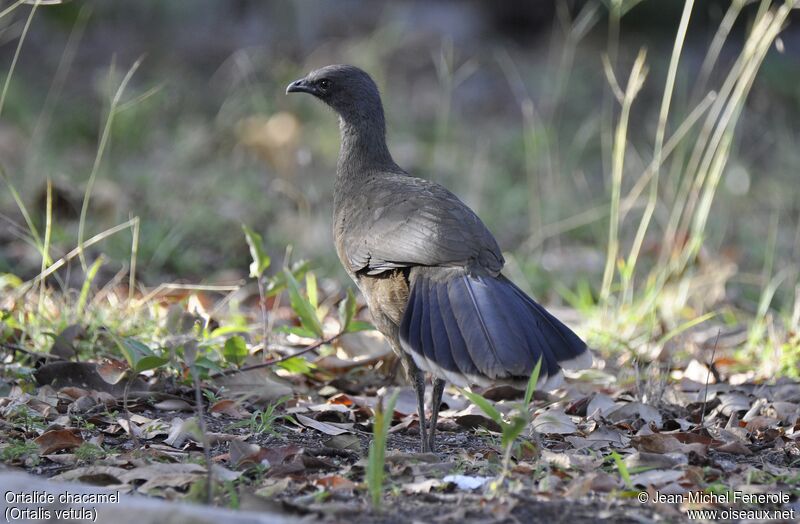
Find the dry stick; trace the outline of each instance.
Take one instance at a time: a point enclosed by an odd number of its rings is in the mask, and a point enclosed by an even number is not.
[[[79,254],[81,250],[80,247],[76,247],[66,255],[53,263],[45,270],[31,280],[21,286],[15,296],[18,297],[24,295],[32,286],[37,284],[42,280],[62,267],[69,261]],[[132,226],[133,220],[128,221],[113,227],[94,236],[87,240],[83,244],[84,249],[120,231]]]
[[[714,364],[714,360],[718,342],[720,335],[721,330],[719,328],[717,333],[712,351],[711,360],[709,364],[705,387],[703,404],[701,418],[700,426],[702,427],[704,424],[704,419],[706,410],[708,390],[710,378],[712,367]]]
[[[259,293],[259,307],[261,316],[263,349],[262,353],[262,357],[266,363],[267,356],[268,338],[270,330],[270,325],[268,318],[265,288],[263,280],[263,275],[258,275],[256,279]]]
[[[207,504],[211,505],[213,501],[213,476],[210,443],[208,438],[204,414],[201,390],[197,370],[193,366],[192,373],[194,385],[196,408],[200,430],[202,435],[204,451],[207,469]]]
[[[131,415],[128,406],[128,399],[130,387],[132,383],[139,374],[132,373],[130,378],[126,382],[123,395],[123,408],[125,412],[125,417],[128,427],[131,436],[134,444],[134,449],[140,448],[140,443],[137,436],[131,419]]]
[[[140,225],[140,220],[137,215],[130,220],[133,220],[132,231],[132,239],[130,261],[130,267],[128,288],[128,306],[130,306],[134,298],[136,283],[136,273],[138,253]]]
[[[271,333],[274,325],[274,322],[281,304],[281,294],[277,294],[274,300],[272,309],[268,316],[265,336],[269,333]],[[262,352],[265,358],[267,351],[268,343],[268,339],[266,337],[263,341]]]
[[[28,355],[46,359],[57,360],[61,361],[66,359],[60,356],[54,354],[48,353],[43,353],[28,349],[22,346],[22,345],[4,342],[0,342],[0,348],[8,350],[12,352],[20,352]]]
[[[107,297],[112,292],[118,289],[118,286],[122,280],[129,272],[129,268],[123,265],[123,266],[108,282],[95,293],[91,301],[91,306],[95,307]]]
[[[192,284],[168,283],[159,284],[156,288],[140,299],[135,303],[134,307],[138,308],[162,293],[166,291],[186,290],[193,291],[207,291],[230,292],[238,291],[241,287],[243,280],[239,284],[231,285],[214,285]]]
[[[315,350],[326,344],[330,344],[345,333],[342,331],[330,337],[321,340],[293,354],[271,360],[261,363],[234,369],[224,370],[210,375],[209,378],[215,378],[253,370],[268,367],[273,365],[307,353]]]

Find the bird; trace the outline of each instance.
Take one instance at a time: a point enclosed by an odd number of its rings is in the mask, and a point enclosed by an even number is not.
[[[412,176],[395,163],[387,145],[385,117],[379,89],[369,74],[356,66],[339,64],[319,68],[286,86],[286,93],[305,93],[314,96],[338,114],[340,139],[333,198],[333,234],[336,250],[345,269],[364,296],[374,324],[399,357],[417,396],[421,452],[434,452],[436,425],[446,382],[462,387],[507,384],[524,388],[537,364],[541,360],[538,386],[549,390],[561,383],[561,369],[584,369],[592,364],[592,355],[582,339],[501,273],[505,263],[499,244],[478,216],[452,192],[434,181]],[[425,408],[426,372],[432,376],[432,397],[430,425],[426,427]]]

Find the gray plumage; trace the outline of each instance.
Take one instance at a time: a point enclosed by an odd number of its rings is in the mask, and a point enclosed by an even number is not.
[[[494,237],[471,209],[442,185],[410,176],[393,161],[385,140],[385,119],[378,89],[367,73],[349,64],[324,67],[289,85],[286,92],[305,92],[316,96],[339,114],[341,142],[334,193],[334,235],[338,257],[365,296],[375,324],[399,355],[417,391],[422,451],[432,450],[437,415],[446,379],[459,385],[502,383],[525,384],[537,361],[542,360],[541,383],[553,384],[563,367],[577,369],[592,364],[585,342],[501,274],[505,262]],[[423,370],[435,376],[430,434],[427,438],[423,400],[425,387]]]

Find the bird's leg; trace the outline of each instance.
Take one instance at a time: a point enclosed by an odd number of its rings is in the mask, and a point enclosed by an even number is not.
[[[428,447],[431,452],[435,451],[435,435],[438,416],[444,389],[446,382],[445,380],[438,378],[434,378],[432,395],[431,418],[429,433],[429,442]]]
[[[413,375],[413,380],[418,402],[418,411],[420,431],[421,448],[421,452],[425,453],[430,451],[429,441],[427,437],[425,411],[424,399],[425,393],[425,379],[424,372],[414,366]]]

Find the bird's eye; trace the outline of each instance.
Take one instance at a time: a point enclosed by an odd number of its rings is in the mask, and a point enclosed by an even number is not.
[[[326,91],[331,87],[331,81],[327,79],[322,79],[318,81],[318,86],[319,86],[321,90]]]

